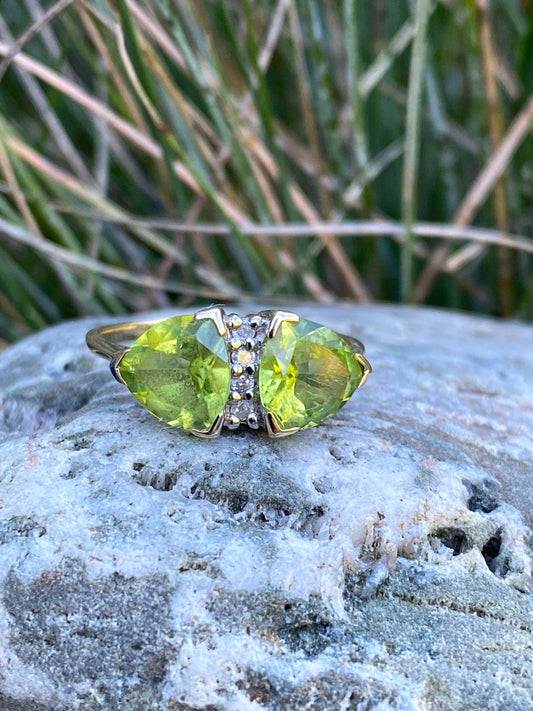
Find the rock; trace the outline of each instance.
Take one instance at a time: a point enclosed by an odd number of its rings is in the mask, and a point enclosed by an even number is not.
[[[347,307],[300,307],[302,315],[363,339],[375,372],[367,385],[327,424],[278,441],[250,431],[224,433],[218,440],[202,441],[159,423],[110,374],[106,363],[86,351],[83,336],[94,320],[63,324],[23,341],[0,355],[0,704],[2,711],[110,711],[269,710],[461,711],[533,708],[533,595],[530,527],[533,523],[533,329],[529,326],[431,310],[385,306]]]

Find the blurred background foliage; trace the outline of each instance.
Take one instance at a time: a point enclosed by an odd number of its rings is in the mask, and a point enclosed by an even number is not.
[[[533,138],[533,2],[527,0],[60,0],[0,0],[0,340],[7,343],[59,319],[92,314],[118,314],[163,306],[229,302],[250,297],[272,304],[298,300],[410,301],[528,319],[533,315]]]

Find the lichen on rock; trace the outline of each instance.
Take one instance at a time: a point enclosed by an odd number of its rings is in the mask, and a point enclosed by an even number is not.
[[[0,707],[6,711],[126,710],[130,711],[348,709],[410,711],[533,708],[533,605],[531,527],[533,523],[533,329],[528,326],[424,309],[400,307],[311,307],[298,309],[303,316],[362,339],[375,372],[368,384],[327,423],[282,440],[270,440],[262,432],[226,432],[215,441],[201,441],[157,421],[111,376],[105,363],[85,351],[84,336],[95,320],[63,324],[26,340],[0,354]]]

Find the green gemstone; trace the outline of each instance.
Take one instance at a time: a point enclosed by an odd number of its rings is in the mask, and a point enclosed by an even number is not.
[[[360,383],[363,371],[356,357],[344,339],[327,327],[301,318],[298,323],[283,322],[274,337],[266,342],[259,369],[259,390],[262,404],[266,411],[272,413],[282,429],[298,428],[302,429],[318,425],[336,413],[349,399]]]
[[[186,429],[208,430],[223,410],[229,395],[231,374],[226,342],[210,319],[195,319],[193,315],[174,317],[156,324],[144,333],[132,346],[120,363],[120,374],[133,394],[145,408],[169,424]]]

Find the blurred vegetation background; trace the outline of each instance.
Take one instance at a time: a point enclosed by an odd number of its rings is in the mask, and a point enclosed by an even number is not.
[[[119,314],[163,306],[229,302],[250,297],[274,304],[297,300],[411,301],[531,320],[533,312],[533,2],[526,0],[60,0],[0,0],[0,339],[4,344],[60,319],[92,314]]]

